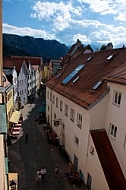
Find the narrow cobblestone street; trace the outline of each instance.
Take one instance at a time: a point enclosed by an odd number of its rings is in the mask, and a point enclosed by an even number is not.
[[[78,187],[74,185],[69,183],[66,179],[64,175],[64,172],[68,170],[68,163],[65,159],[59,152],[57,147],[47,142],[46,137],[43,130],[42,124],[38,125],[35,121],[35,119],[39,111],[38,111],[41,105],[41,101],[40,100],[36,98],[35,102],[33,104],[29,104],[24,107],[21,111],[22,115],[23,113],[24,119],[23,125],[18,139],[14,141],[13,142],[11,146],[9,146],[8,155],[10,161],[9,172],[12,173],[18,173],[18,190],[72,190],[76,190],[80,189],[87,190],[87,189],[84,184],[80,187]],[[47,171],[47,174],[44,182],[39,183],[39,184],[35,182],[36,172],[44,165]],[[61,176],[58,184],[57,180],[54,177],[54,169],[57,164],[60,167],[61,171]],[[24,135],[26,131],[28,134],[28,141],[26,144]]]

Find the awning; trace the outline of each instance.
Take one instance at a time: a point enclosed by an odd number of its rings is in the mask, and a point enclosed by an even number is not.
[[[19,121],[20,116],[20,112],[18,111],[14,111],[10,119],[10,122],[14,123],[18,123]]]
[[[45,104],[43,105],[39,108],[39,112],[46,112],[46,105]]]
[[[15,190],[19,189],[18,188],[18,173],[10,173],[8,174],[9,182],[9,190],[11,190],[10,184],[12,180],[16,183],[16,189]]]

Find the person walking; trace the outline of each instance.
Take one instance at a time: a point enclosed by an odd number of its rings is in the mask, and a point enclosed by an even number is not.
[[[59,175],[60,171],[58,166],[55,166],[55,171],[54,169],[55,175],[55,179],[58,180],[59,183]]]
[[[46,167],[42,167],[41,172],[41,178],[44,182],[45,179],[45,175],[47,172],[45,168]]]
[[[28,140],[28,135],[26,131],[25,136],[25,141],[27,144]]]
[[[41,169],[37,171],[37,175],[36,179],[38,183],[41,182]]]

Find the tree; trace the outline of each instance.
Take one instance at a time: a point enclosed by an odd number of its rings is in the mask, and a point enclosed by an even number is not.
[[[100,50],[106,50],[106,45],[105,44],[101,46]]]

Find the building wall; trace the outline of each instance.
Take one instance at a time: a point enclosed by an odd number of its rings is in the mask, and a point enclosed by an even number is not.
[[[4,156],[4,145],[3,141],[4,143],[3,136],[4,135],[0,134],[0,189],[3,190],[7,190],[7,181],[5,173]]]
[[[107,108],[107,103],[109,95],[108,93],[103,99],[100,99],[102,100],[98,102],[100,103],[98,103],[93,107],[89,110],[90,116],[91,117],[90,124],[90,129],[98,129],[105,128],[106,113],[107,111],[106,112]]]
[[[36,92],[38,90],[40,85],[40,81],[39,78],[40,78],[38,69],[37,68],[35,77],[36,79]]]
[[[21,106],[25,105],[27,102],[27,75],[25,70],[25,66],[24,68],[23,63],[18,77],[18,97],[20,97],[21,101]]]
[[[122,170],[125,177],[126,179],[126,166],[125,162],[126,158],[126,122],[125,124],[126,118],[126,110],[125,112],[126,106],[126,88],[125,86],[112,83],[107,84],[110,86],[110,92],[108,100],[107,109],[106,124],[106,130],[110,141],[114,150],[121,167]],[[118,106],[114,104],[113,103],[114,92],[115,90],[122,93],[121,103],[120,106]],[[114,124],[117,128],[116,138],[113,137],[110,133],[110,123]]]
[[[13,100],[13,87],[11,87],[6,93],[6,104],[7,114],[8,122],[9,122],[10,119],[12,115],[14,107]],[[9,127],[9,123],[8,123],[8,127]]]
[[[88,153],[87,166],[86,170],[87,174],[89,173],[92,179],[91,184],[91,190],[109,190],[109,188],[105,178],[105,175],[104,174],[100,163],[99,160],[97,153],[95,149],[95,147],[91,137],[91,136],[90,134],[89,140]],[[87,181],[87,179],[88,175],[85,176],[85,181]]]
[[[14,90],[13,97],[14,95],[13,99],[15,105],[17,98],[17,73],[15,69],[13,71],[13,88]]]
[[[51,93],[51,92],[48,87],[47,90],[47,95],[46,93],[47,101],[46,107],[47,111],[47,119],[49,114],[49,122],[52,126],[54,130],[57,134],[61,141],[62,137],[63,134],[65,137],[64,143],[65,149],[69,155],[70,160],[73,162],[74,162],[74,156],[75,154],[78,159],[78,169],[81,169],[85,176],[86,169],[87,149],[88,140],[90,123],[90,115],[87,111],[76,104],[67,99],[53,91],[52,94],[52,96],[58,97],[59,101],[59,103],[61,99],[63,102],[63,109],[61,112],[60,110],[60,106],[56,107],[56,101],[55,104],[51,103],[53,101],[50,101],[50,95],[48,98],[48,92]],[[77,125],[77,113],[79,113],[84,116],[83,117],[82,125],[81,130]],[[75,111],[75,120],[73,123],[70,119],[70,110],[72,107]],[[54,120],[57,119],[61,119],[61,122],[59,126],[57,127],[54,126]],[[68,117],[64,114],[64,107],[66,103],[68,106]],[[76,136],[79,140],[79,144],[77,145],[75,142],[75,138]],[[56,118],[54,118],[54,113],[56,116]],[[63,128],[63,123],[65,128],[64,130]],[[51,119],[51,115],[52,113],[52,117]]]

